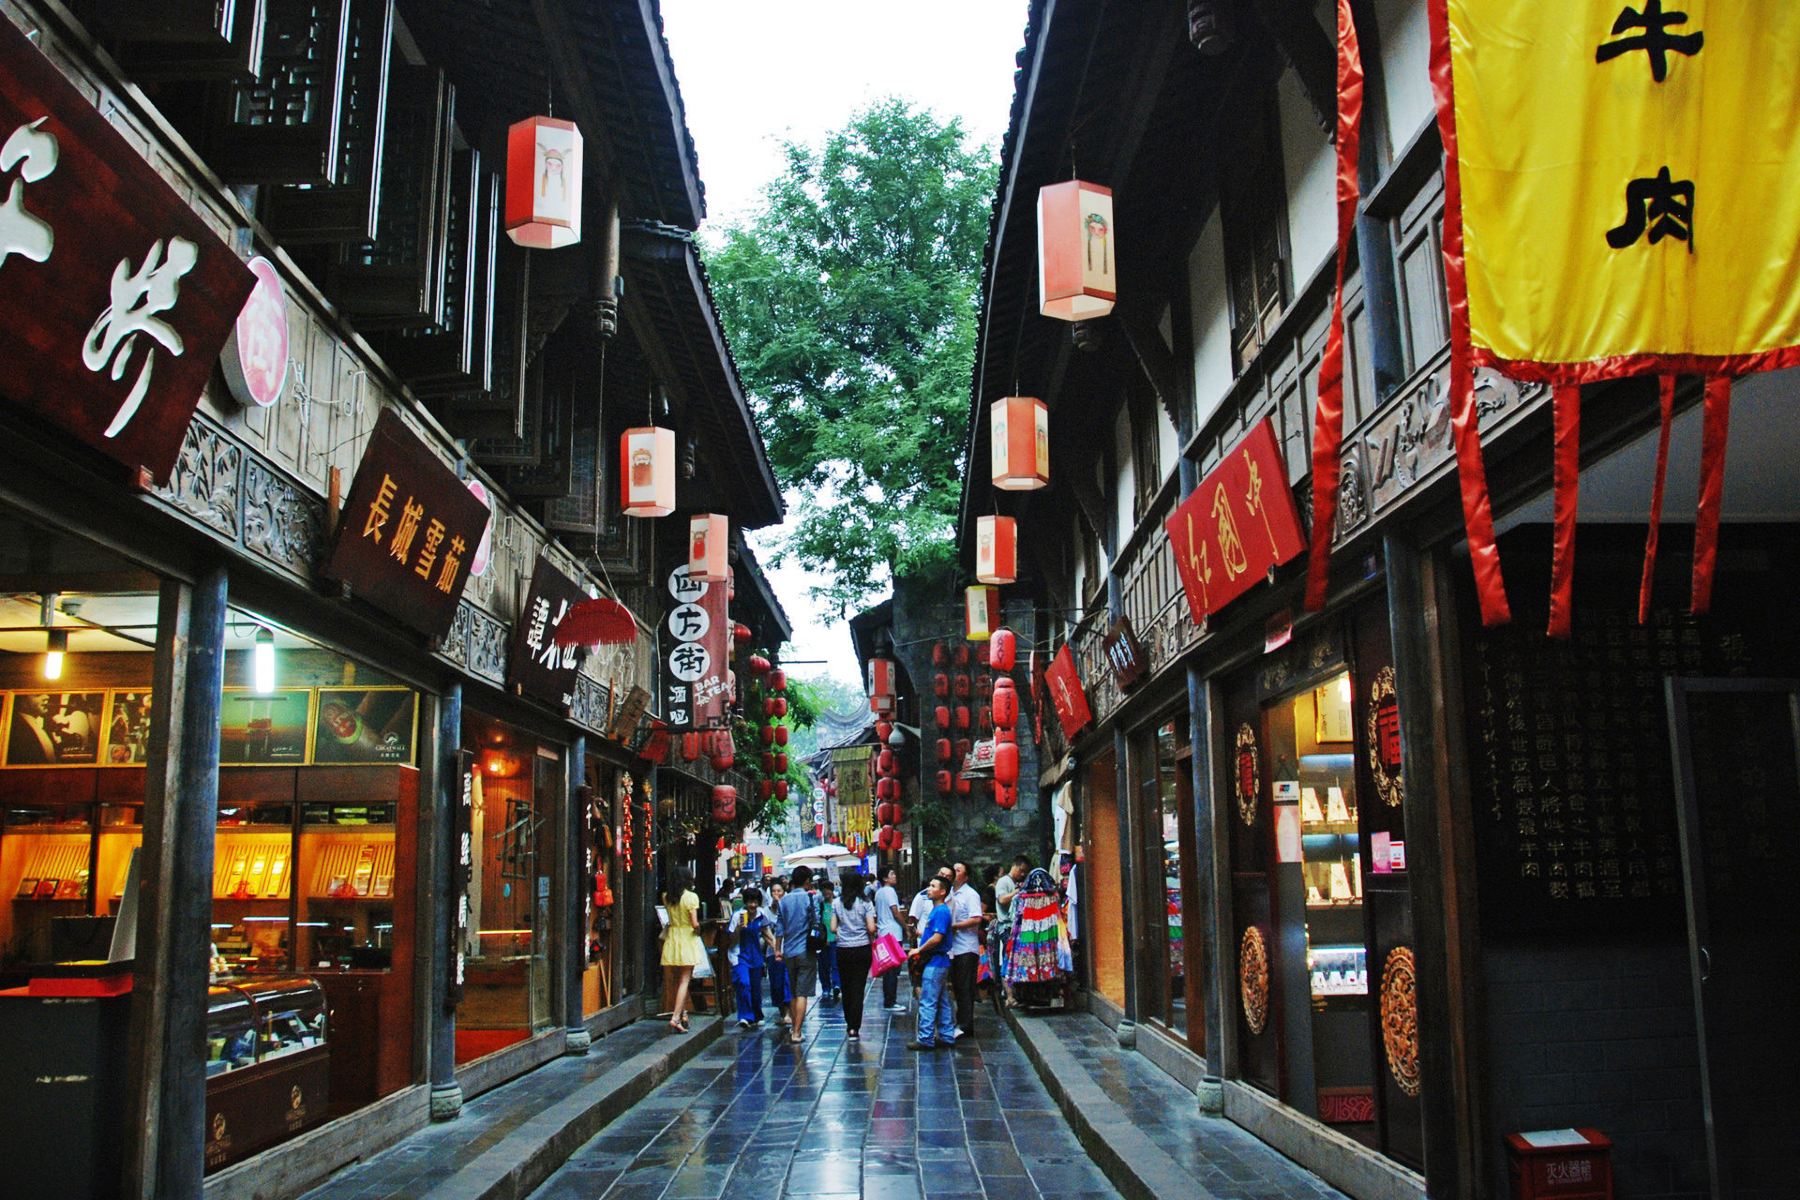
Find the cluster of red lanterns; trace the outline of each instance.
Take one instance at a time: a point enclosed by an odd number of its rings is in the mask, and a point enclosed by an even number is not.
[[[898,750],[890,742],[895,730],[890,722],[884,720],[875,723],[879,746],[875,757],[875,775],[876,819],[879,827],[876,844],[879,850],[895,854],[903,847],[904,837],[900,827],[905,817]]]
[[[722,772],[731,769],[735,760],[735,748],[729,729],[709,729],[682,733],[682,756],[685,761],[693,762],[705,756],[714,770]]]
[[[763,749],[761,760],[763,778],[758,785],[760,799],[766,802],[772,798],[785,801],[790,793],[790,784],[784,777],[789,767],[787,748],[790,734],[789,727],[775,722],[787,716],[790,707],[786,696],[787,682],[785,671],[775,667],[764,655],[756,654],[749,659],[751,669],[762,681],[761,720],[759,739]]]
[[[962,774],[962,766],[972,750],[974,734],[987,732],[992,726],[992,712],[985,700],[992,681],[979,662],[979,656],[966,642],[941,642],[932,647],[934,708],[933,716],[936,729],[935,750],[937,763],[936,788],[941,797],[974,795],[978,787],[985,791],[985,781],[973,781]]]
[[[1016,731],[1019,714],[1019,697],[1011,673],[1016,661],[1016,637],[1011,629],[1001,628],[994,632],[988,646],[989,664],[995,674],[992,682],[991,713],[995,742],[994,769],[995,801],[1002,809],[1011,809],[1017,805],[1020,762]]]

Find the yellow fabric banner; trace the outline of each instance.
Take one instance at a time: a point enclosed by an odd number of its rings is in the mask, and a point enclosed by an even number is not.
[[[1433,76],[1441,105],[1448,86],[1455,116],[1449,155],[1461,178],[1462,272],[1449,263],[1452,304],[1465,295],[1472,357],[1516,376],[1569,383],[1650,371],[1740,373],[1800,362],[1800,0],[1432,0],[1438,44]]]

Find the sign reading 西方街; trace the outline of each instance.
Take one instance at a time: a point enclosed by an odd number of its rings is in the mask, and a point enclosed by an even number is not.
[[[348,585],[354,592],[427,635],[440,637],[449,630],[469,574],[470,556],[480,543],[490,517],[489,510],[392,409],[383,409],[365,449],[336,530],[324,574]]]
[[[1265,418],[1221,460],[1165,523],[1192,618],[1199,624],[1267,576],[1271,569],[1300,555],[1306,544],[1271,421]]]
[[[0,395],[123,464],[161,481],[168,478],[208,376],[256,278],[200,217],[12,21],[0,21]]]
[[[557,646],[553,635],[571,606],[589,597],[587,589],[556,566],[547,555],[539,554],[520,619],[515,623],[507,670],[507,684],[526,695],[565,709],[571,707],[582,651],[580,646]]]
[[[717,725],[724,715],[729,698],[727,585],[690,578],[685,562],[668,574],[667,585],[672,602],[664,625],[670,646],[665,659],[665,715],[670,727],[677,730],[700,729]]]

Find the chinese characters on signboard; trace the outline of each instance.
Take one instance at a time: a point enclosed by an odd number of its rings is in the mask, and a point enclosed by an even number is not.
[[[671,728],[698,729],[720,724],[729,701],[727,587],[723,584],[712,584],[689,577],[686,563],[670,572],[667,583],[672,602],[664,627],[672,643],[666,657],[664,709]]]
[[[1305,540],[1272,426],[1266,417],[1215,467],[1166,522],[1172,550],[1194,620],[1199,624],[1266,577],[1271,568],[1289,561],[1305,549]]]
[[[556,645],[553,634],[572,605],[589,597],[586,590],[551,562],[546,555],[539,555],[521,614],[514,628],[507,673],[508,684],[524,694],[566,709],[572,706],[576,678],[579,672],[582,647]]]
[[[365,449],[336,530],[325,574],[349,585],[354,592],[429,636],[439,637],[448,631],[468,576],[470,554],[482,540],[490,512],[405,424],[394,409],[383,409]]]
[[[127,467],[166,480],[209,373],[256,280],[247,268],[139,154],[11,21],[0,21],[0,395],[71,433]]]
[[[1137,638],[1129,616],[1121,615],[1103,639],[1102,647],[1114,675],[1115,681],[1121,692],[1128,690],[1142,680],[1148,672],[1148,665],[1144,650]]]

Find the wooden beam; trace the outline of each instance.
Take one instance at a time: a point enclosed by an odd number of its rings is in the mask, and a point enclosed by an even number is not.
[[[617,195],[622,185],[612,144],[607,134],[612,127],[601,108],[586,64],[580,52],[583,43],[570,25],[565,5],[549,0],[532,0],[532,8],[543,39],[551,71],[561,84],[567,100],[574,106],[576,119],[586,139],[586,153],[594,158],[610,193]]]
[[[1330,135],[1336,128],[1336,54],[1334,38],[1322,29],[1303,0],[1252,0],[1251,6],[1275,40],[1288,64],[1296,73],[1321,129]]]
[[[1180,368],[1152,318],[1148,305],[1115,308],[1115,317],[1138,364],[1156,392],[1172,424],[1178,428],[1182,425],[1181,411],[1183,400]]]

